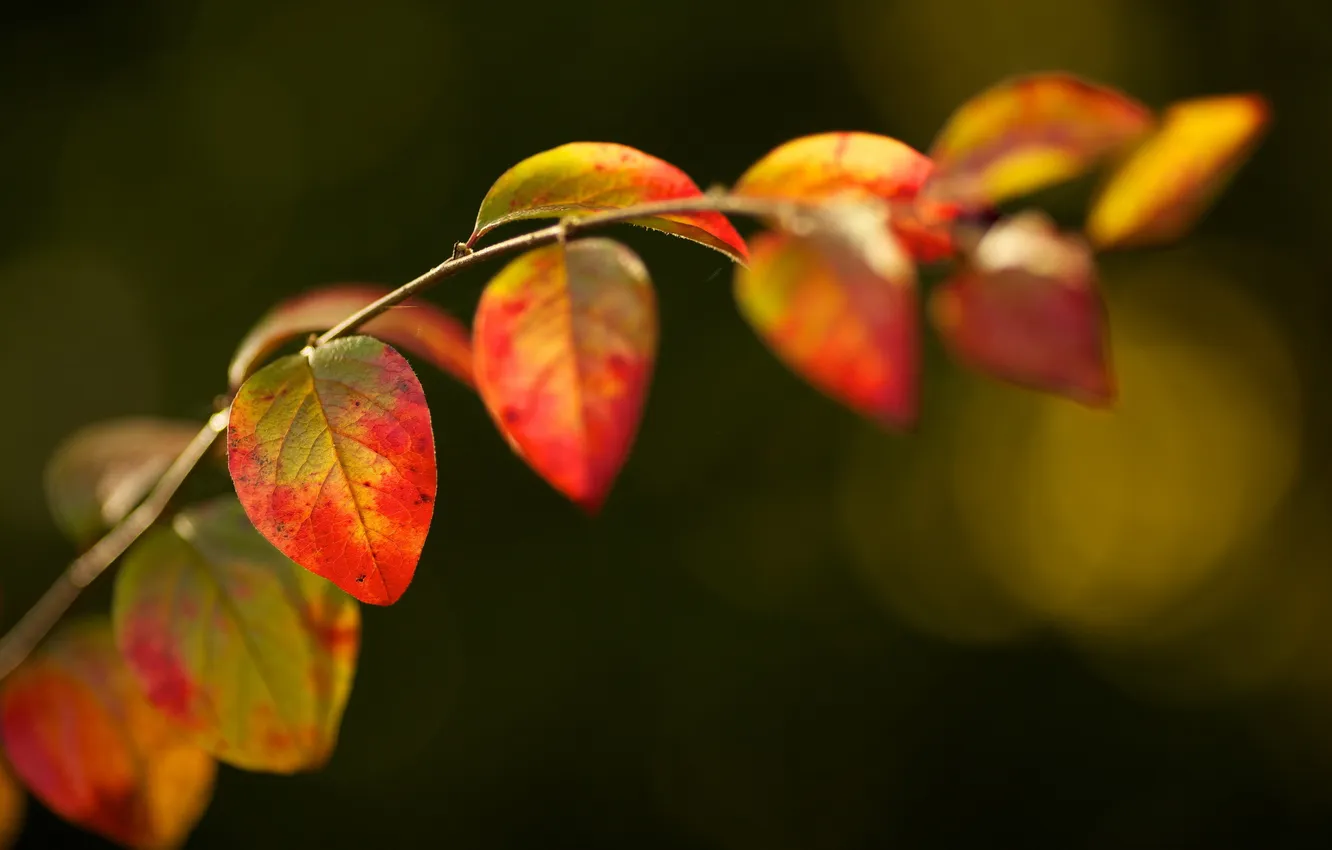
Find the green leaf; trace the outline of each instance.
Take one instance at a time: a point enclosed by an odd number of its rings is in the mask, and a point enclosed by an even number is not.
[[[683,172],[667,162],[630,147],[611,143],[574,142],[534,155],[510,169],[497,180],[483,200],[469,246],[496,227],[511,222],[530,219],[590,215],[656,201],[688,199],[703,196],[696,183]],[[650,216],[631,223],[683,237],[718,250],[741,264],[748,259],[745,243],[724,215],[711,211]]]
[[[146,418],[126,418],[99,423],[80,430],[61,443],[48,464],[45,475],[45,490],[50,509],[59,526],[79,545],[87,545],[121,520],[146,496],[160,476],[196,435],[201,426],[183,421]]]
[[[222,761],[243,769],[288,773],[320,767],[332,753],[353,678],[360,637],[360,611],[355,602],[335,586],[296,565],[260,536],[232,496],[178,513],[169,527],[154,528],[132,548],[116,581],[112,615],[117,644],[150,702],[189,732],[196,743]]]

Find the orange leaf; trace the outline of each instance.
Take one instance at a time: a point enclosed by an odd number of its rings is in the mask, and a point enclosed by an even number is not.
[[[1121,92],[1061,73],[1020,76],[986,90],[957,109],[938,135],[929,153],[937,168],[923,192],[929,197],[970,206],[992,204],[1072,178],[1088,171],[1103,158],[1127,146],[1150,130],[1153,116],[1145,106]]]
[[[933,292],[931,313],[948,347],[959,360],[982,372],[1031,388],[1060,394],[1091,406],[1103,406],[1113,401],[1115,389],[1108,363],[1104,308],[1096,287],[1096,274],[1089,247],[1080,239],[1060,235],[1044,215],[1028,213],[1000,222],[990,229],[978,244],[973,262]]]
[[[1235,95],[1191,100],[1173,104],[1164,114],[1160,129],[1146,140],[1112,176],[1098,195],[1088,219],[1087,232],[1094,244],[1103,247],[1139,246],[1173,241],[1186,233],[1253,150],[1271,118],[1268,103],[1258,95]]]
[[[97,423],[79,431],[61,443],[45,470],[45,487],[49,507],[58,524],[77,544],[88,544],[125,517],[147,494],[164,471],[194,438],[201,426],[183,421],[146,418],[126,418]]]
[[[474,325],[477,389],[497,425],[518,453],[550,484],[590,513],[599,509],[628,454],[635,437],[653,367],[657,342],[656,302],[646,268],[634,252],[611,240],[596,237],[532,251],[509,264],[487,285],[478,306]]]
[[[0,758],[0,848],[7,850],[12,847],[22,830],[26,814],[27,796],[7,761]]]
[[[364,602],[382,605],[395,603],[411,582],[428,531],[437,486],[433,436],[424,393],[408,363],[392,348],[368,336],[354,336],[279,359],[255,373],[241,387],[233,403],[228,432],[228,464],[238,497],[256,528],[285,555]]]
[[[737,271],[734,293],[742,315],[785,363],[822,392],[888,427],[905,427],[915,420],[917,400],[917,323],[914,267],[887,227],[886,215],[865,210],[854,217],[837,216],[840,222],[835,228],[804,234],[768,233],[755,240],[751,267]]]
[[[222,761],[244,769],[287,773],[321,767],[331,755],[352,681],[360,639],[360,611],[355,602],[335,586],[294,564],[258,534],[234,497],[227,496],[180,512],[168,527],[153,528],[134,545],[116,579],[113,618],[117,643],[149,702],[184,728],[196,743]]]
[[[907,201],[913,199],[934,168],[929,158],[894,138],[860,132],[833,132],[802,137],[780,145],[749,168],[736,184],[732,192],[740,196],[813,200],[840,197],[873,197],[888,201]],[[929,261],[947,257],[953,251],[947,226],[958,211],[946,203],[916,203],[913,216],[893,216],[893,228],[918,260]]]
[[[241,342],[229,366],[229,382],[233,390],[240,386],[258,364],[287,342],[314,333],[326,331],[391,291],[383,287],[355,284],[339,284],[312,290],[279,303],[264,316]],[[360,332],[388,342],[426,360],[465,384],[472,386],[470,332],[461,322],[431,303],[415,299],[408,299],[363,325]]]
[[[181,846],[211,800],[216,764],[207,754],[187,742],[178,729],[144,700],[113,644],[109,622],[99,619],[67,627],[9,677],[0,698],[0,733],[16,773],[40,801],[67,821],[128,847],[161,850]]]
[[[482,203],[469,246],[497,226],[526,219],[579,216],[629,207],[649,202],[695,198],[703,195],[692,179],[671,164],[630,147],[611,143],[580,142],[567,144],[529,157],[502,175],[491,188]],[[655,216],[631,223],[683,237],[718,250],[740,263],[747,261],[746,245],[723,214],[709,211]]]

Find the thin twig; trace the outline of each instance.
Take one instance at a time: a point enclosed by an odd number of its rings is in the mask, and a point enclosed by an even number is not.
[[[168,503],[227,425],[230,407],[214,415],[163,474],[144,501],[71,565],[0,641],[0,681],[9,675],[50,631],[86,587],[112,565],[163,513]],[[451,258],[353,314],[314,340],[312,345],[322,345],[347,334],[406,299],[466,269],[492,259],[551,244],[565,236],[653,216],[711,211],[784,221],[805,206],[786,201],[740,198],[718,192],[692,198],[657,202],[570,219],[546,228],[516,236],[487,247],[473,250],[465,243],[458,243]]]
[[[144,500],[108,533],[72,563],[38,601],[0,640],[0,679],[7,677],[51,629],[84,589],[135,542],[163,512],[173,496],[227,425],[229,409],[213,415],[162,475]]]

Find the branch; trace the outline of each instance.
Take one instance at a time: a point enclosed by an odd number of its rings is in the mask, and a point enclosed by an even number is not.
[[[70,565],[38,601],[0,641],[0,680],[6,677],[20,664],[67,610],[84,588],[101,574],[143,534],[164,511],[170,500],[227,425],[229,408],[213,415],[193,439],[162,475],[144,500],[116,526]]]
[[[163,513],[174,495],[227,425],[230,407],[214,415],[164,473],[143,502],[73,563],[0,641],[0,681],[7,677],[35,648],[88,585],[109,568]],[[569,219],[471,252],[465,244],[454,256],[338,323],[314,341],[313,345],[321,345],[348,334],[406,299],[466,269],[489,260],[547,245],[577,233],[654,216],[692,212],[711,211],[786,221],[807,206],[787,201],[742,198],[716,192],[692,198],[656,202]]]

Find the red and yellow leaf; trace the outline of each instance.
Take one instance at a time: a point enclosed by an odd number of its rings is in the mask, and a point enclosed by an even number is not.
[[[412,580],[429,527],[437,486],[433,436],[424,393],[408,363],[394,349],[368,336],[345,338],[277,360],[249,377],[233,401],[228,433],[228,463],[236,491],[251,521],[283,554],[368,604],[393,604]]]
[[[535,155],[517,164],[498,179],[484,198],[469,245],[500,225],[519,220],[586,215],[652,202],[695,198],[703,194],[693,180],[673,165],[631,147],[610,143],[577,142],[567,144]],[[728,220],[720,213],[709,211],[663,215],[637,220],[632,223],[680,236],[715,249],[742,263],[748,259],[745,243]]]
[[[1174,241],[1188,231],[1253,150],[1271,118],[1268,103],[1258,95],[1235,95],[1196,99],[1177,103],[1165,111],[1159,131],[1150,136],[1112,176],[1097,197],[1087,222],[1087,232],[1093,243],[1101,247],[1139,246]]]
[[[0,759],[0,848],[6,850],[13,846],[21,831],[25,820],[27,804],[27,797],[6,759]]]
[[[839,232],[805,235],[766,233],[754,241],[751,267],[737,271],[734,293],[742,315],[781,360],[820,391],[887,427],[910,426],[916,415],[918,358],[915,271],[908,257],[879,218],[865,220],[857,233]]]
[[[509,264],[489,283],[481,298],[474,323],[476,376],[479,392],[498,427],[518,453],[556,489],[591,513],[600,508],[631,447],[638,427],[654,363],[658,336],[655,296],[645,266],[631,250],[611,240],[596,237],[532,251]]]
[[[287,342],[329,329],[390,291],[382,287],[357,284],[339,284],[320,288],[281,302],[267,313],[241,342],[229,366],[229,381],[233,390],[240,386],[262,361]],[[359,332],[385,341],[423,359],[468,385],[472,386],[472,373],[470,332],[461,322],[433,304],[417,299],[409,299],[366,323]]]
[[[1034,389],[1060,394],[1090,406],[1104,406],[1114,401],[1115,387],[1109,365],[1105,310],[1096,285],[1096,273],[1090,249],[1080,238],[1059,235],[1050,221],[1040,214],[1024,214],[995,225],[980,241],[972,263],[934,291],[931,304],[932,318],[955,357],[981,372]]]
[[[932,160],[904,143],[890,137],[860,132],[832,132],[801,137],[781,145],[751,166],[734,186],[733,194],[750,197],[814,200],[838,197],[874,197],[886,201],[912,201],[933,170]],[[920,199],[910,216],[895,215],[891,221],[895,232],[916,258],[925,262],[944,258],[953,251],[948,225],[958,212],[952,205]]]
[[[0,699],[0,734],[15,772],[37,798],[62,818],[126,847],[162,850],[181,846],[205,810],[211,798],[217,763],[145,700],[113,644],[109,622],[101,618],[65,628],[6,680]]]
[[[984,91],[956,110],[937,137],[929,153],[937,169],[924,190],[929,197],[970,206],[992,204],[1078,176],[1106,157],[1128,146],[1152,129],[1153,119],[1150,109],[1121,92],[1062,73],[1020,76]]]
[[[288,773],[321,767],[331,755],[353,679],[360,638],[360,610],[354,601],[332,584],[293,563],[258,534],[234,498],[228,496],[177,514],[170,526],[154,528],[133,547],[116,580],[112,617],[118,646],[149,701],[189,732],[195,742],[220,760],[243,769]]]
[[[77,432],[61,443],[47,466],[44,483],[49,507],[57,523],[77,544],[84,545],[90,543],[128,514],[155,484],[158,478],[195,437],[201,426],[183,421],[146,418],[126,418],[97,423]]]

